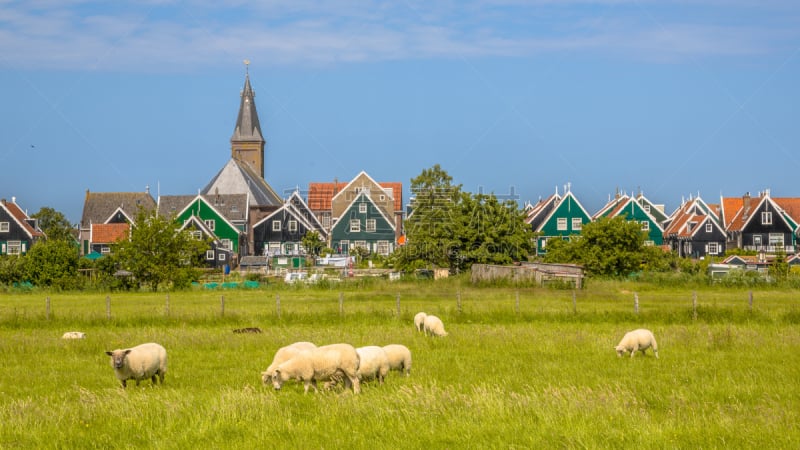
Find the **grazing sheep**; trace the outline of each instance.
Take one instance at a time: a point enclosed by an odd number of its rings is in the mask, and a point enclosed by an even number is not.
[[[630,352],[630,356],[633,357],[636,351],[641,351],[644,356],[646,348],[652,348],[653,351],[656,358],[658,358],[658,348],[657,343],[653,334],[650,330],[644,329],[638,329],[626,333],[615,349],[619,357],[628,352]]]
[[[114,370],[116,376],[121,383],[122,387],[125,388],[127,379],[132,379],[136,381],[136,385],[139,386],[140,381],[147,378],[151,378],[153,385],[157,384],[156,374],[160,379],[160,381],[163,386],[167,365],[167,353],[163,346],[155,343],[148,343],[125,349],[120,349],[104,352],[111,357],[111,364]]]
[[[74,331],[68,331],[70,332],[66,332],[62,335],[62,339],[85,339],[86,336],[84,332]]]
[[[279,349],[274,356],[272,362],[266,370],[267,371],[261,372],[263,385],[271,382],[274,370],[282,363],[292,358],[303,351],[309,351],[317,348],[317,346],[310,342],[301,341],[283,347]]]
[[[426,335],[437,336],[447,336],[448,334],[444,328],[443,322],[437,316],[431,315],[426,315],[424,322],[424,330]]]
[[[235,329],[234,328],[233,333],[241,334],[246,333],[262,333],[261,329],[257,327],[247,327],[245,328]]]
[[[379,384],[383,384],[384,378],[388,373],[390,366],[388,357],[383,348],[378,346],[365,346],[356,349],[360,359],[359,366],[357,373],[359,380],[366,380],[377,379]]]
[[[317,391],[317,382],[333,380],[338,377],[344,376],[346,388],[352,387],[354,394],[360,393],[360,383],[357,375],[360,364],[360,358],[355,348],[348,344],[332,344],[301,352],[289,360],[282,363],[275,368],[272,379],[274,389],[279,390],[286,381],[293,379],[304,382],[304,392],[307,393],[311,385]]]
[[[424,321],[427,315],[425,312],[420,312],[415,315],[414,320],[414,325],[418,332],[423,332],[424,330]]]
[[[406,346],[399,344],[391,344],[383,347],[389,361],[389,370],[397,370],[403,373],[407,376],[410,375],[411,366],[412,362],[410,350]]]

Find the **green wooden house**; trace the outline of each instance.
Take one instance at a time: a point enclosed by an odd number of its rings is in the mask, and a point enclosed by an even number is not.
[[[624,216],[626,220],[639,222],[641,229],[647,233],[646,244],[662,246],[663,240],[663,236],[664,230],[662,224],[650,213],[645,208],[636,198],[625,194],[618,193],[611,200],[592,217],[592,220],[597,220],[603,217],[607,217],[612,218],[618,216]]]
[[[544,200],[540,200],[536,205],[532,205],[528,211],[526,222],[531,225],[533,231],[537,233],[536,251],[539,256],[545,254],[547,241],[554,238],[567,239],[571,236],[580,235],[583,225],[592,221],[592,217],[568,188],[562,197],[557,192]]]
[[[248,217],[248,203],[246,194],[208,195],[200,195],[192,196],[159,196],[158,207],[159,214],[172,218],[182,224],[186,224],[195,219],[201,220],[207,230],[213,233],[213,238],[217,239],[222,243],[222,247],[231,251],[233,255],[245,256],[245,253],[241,243],[246,242],[245,233]]]
[[[353,248],[358,247],[365,248],[371,253],[383,255],[388,255],[394,251],[396,229],[393,221],[372,199],[368,190],[362,190],[352,201],[338,218],[331,231],[331,246],[337,254],[350,254]]]

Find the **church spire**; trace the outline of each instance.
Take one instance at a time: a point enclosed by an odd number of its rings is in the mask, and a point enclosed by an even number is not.
[[[262,134],[254,99],[255,93],[251,86],[249,76],[249,61],[245,59],[246,73],[244,87],[242,91],[239,111],[234,131],[231,140],[232,158],[249,165],[259,175],[264,179],[264,147],[266,142]]]

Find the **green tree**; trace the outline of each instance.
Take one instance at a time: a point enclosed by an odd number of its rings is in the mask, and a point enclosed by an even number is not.
[[[555,239],[549,240],[547,244],[547,252],[544,258],[544,262],[573,263],[583,265],[588,274],[606,276],[624,276],[637,271],[652,258],[657,254],[654,250],[663,253],[660,249],[649,250],[645,248],[646,233],[642,231],[640,225],[633,221],[628,221],[624,217],[619,216],[611,218],[605,217],[584,225],[580,236],[569,240]]]
[[[525,214],[512,199],[500,202],[494,194],[473,194],[462,192],[450,220],[446,225],[450,235],[456,244],[451,247],[449,267],[456,271],[465,270],[475,263],[498,264],[506,264],[527,259],[533,247],[533,233],[529,225],[524,222]]]
[[[66,240],[61,239],[49,240],[36,243],[25,256],[26,262],[27,279],[37,286],[57,287],[63,289],[77,288],[78,278],[78,263],[79,257],[77,249]]]
[[[412,193],[411,212],[405,223],[406,237],[406,244],[395,252],[394,258],[399,268],[410,269],[432,266],[446,267],[450,266],[450,255],[452,247],[458,245],[446,227],[455,211],[455,207],[460,198],[461,185],[454,185],[451,176],[437,164],[429,169],[425,169],[416,177],[411,179],[410,189]]]
[[[49,240],[54,240],[73,241],[72,233],[73,226],[61,212],[49,207],[43,207],[36,213],[30,216],[38,220],[39,226]]]
[[[513,200],[500,202],[494,194],[473,194],[461,191],[461,185],[453,185],[452,179],[438,164],[411,180],[411,188],[414,195],[411,214],[406,222],[407,244],[394,252],[394,264],[403,269],[413,269],[433,266],[446,267],[456,272],[466,269],[475,263],[491,263],[502,264],[527,259],[532,248],[533,236],[531,229],[524,221],[525,216]]]
[[[204,253],[209,248],[206,242],[191,238],[188,232],[179,230],[179,225],[176,221],[142,210],[137,213],[136,220],[130,231],[130,238],[111,246],[118,268],[130,271],[138,282],[149,286],[152,291],[158,290],[159,286],[180,280],[185,282],[187,272],[201,261]]]
[[[316,231],[312,230],[305,233],[301,240],[302,245],[308,254],[315,256],[319,256],[321,251],[325,247],[325,243],[326,242],[322,241],[320,234]]]

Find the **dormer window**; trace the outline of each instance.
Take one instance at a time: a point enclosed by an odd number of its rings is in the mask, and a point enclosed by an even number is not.
[[[762,212],[761,215],[761,223],[764,225],[771,225],[772,223],[772,212],[766,211],[768,212]]]
[[[707,222],[705,227],[705,231],[708,233],[711,233],[713,230],[713,226],[711,222]]]

